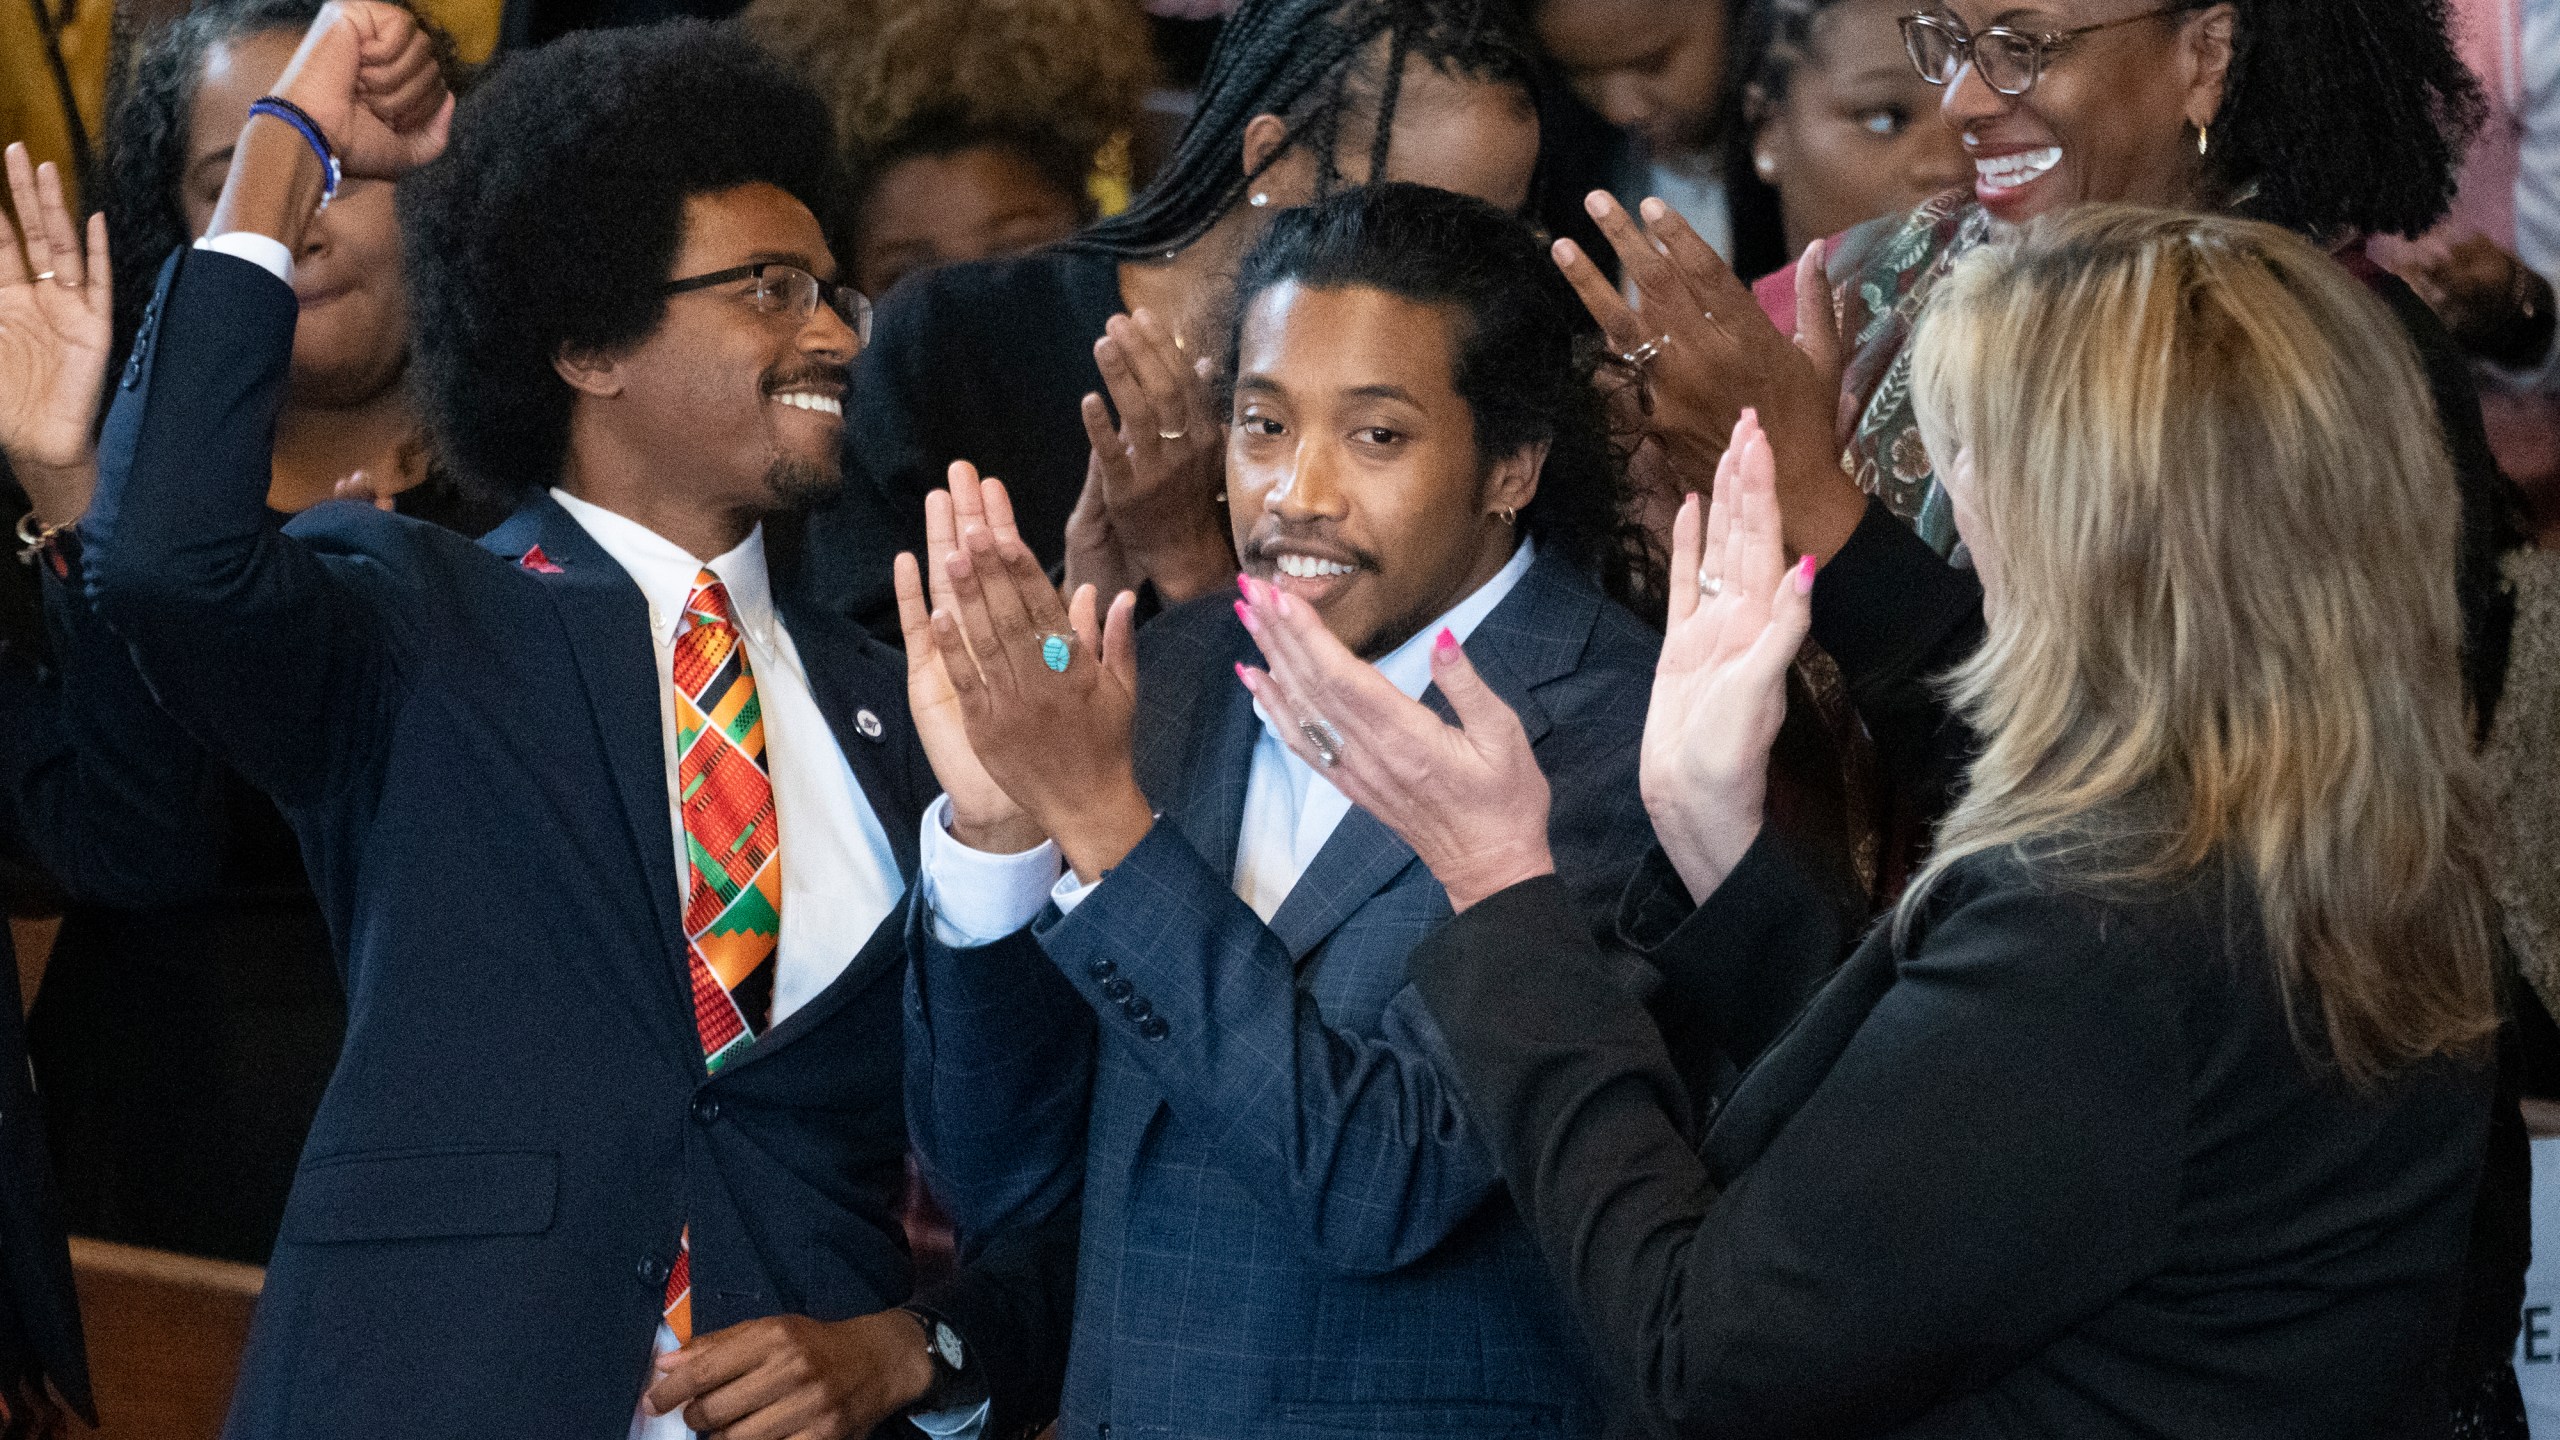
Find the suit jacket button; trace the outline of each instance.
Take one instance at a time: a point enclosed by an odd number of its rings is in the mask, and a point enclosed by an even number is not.
[[[1093,959],[1088,968],[1088,972],[1095,981],[1107,981],[1119,971],[1116,962],[1107,957]]]
[[[1125,1002],[1123,1009],[1130,1020],[1142,1024],[1154,1016],[1150,1002],[1140,995]]]
[[[643,1283],[653,1287],[663,1286],[668,1278],[671,1268],[669,1263],[651,1255],[643,1258],[636,1267],[637,1273]]]
[[[1099,988],[1106,997],[1114,1001],[1126,1000],[1132,992],[1133,986],[1127,979],[1116,975],[1103,979]]]
[[[694,1119],[701,1124],[710,1125],[719,1119],[721,1112],[721,1106],[718,1098],[707,1096],[697,1097],[690,1109]]]
[[[1151,1015],[1138,1025],[1138,1032],[1142,1038],[1152,1041],[1162,1040],[1169,1035],[1169,1026],[1162,1017]]]

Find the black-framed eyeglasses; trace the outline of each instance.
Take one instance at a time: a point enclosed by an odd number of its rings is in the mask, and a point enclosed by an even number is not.
[[[1993,91],[2014,98],[2031,91],[2052,53],[2075,40],[2094,33],[2196,9],[2197,0],[2180,1],[2110,21],[2054,32],[2026,32],[1996,25],[1977,33],[1967,31],[1959,20],[1943,14],[1919,13],[1902,16],[1899,23],[1910,61],[1926,83],[1942,87],[1952,83],[1968,63]]]
[[[786,316],[805,324],[822,298],[865,344],[870,340],[873,306],[868,298],[852,287],[819,279],[800,267],[782,262],[759,262],[671,281],[662,288],[665,294],[672,295],[750,279],[755,284],[739,297],[761,312]]]

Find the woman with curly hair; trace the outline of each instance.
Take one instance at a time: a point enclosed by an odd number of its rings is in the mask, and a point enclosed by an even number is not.
[[[854,182],[848,261],[856,286],[876,298],[910,272],[940,264],[1013,255],[1064,239],[1096,216],[1088,182],[1100,155],[1137,128],[1153,65],[1145,20],[1133,0],[894,0],[855,6],[836,0],[758,0],[740,14],[749,35],[800,73],[829,104]]]

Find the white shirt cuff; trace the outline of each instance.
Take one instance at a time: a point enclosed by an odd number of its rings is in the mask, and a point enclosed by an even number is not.
[[[907,1417],[916,1428],[938,1440],[976,1440],[983,1430],[991,1408],[991,1399],[971,1408],[912,1414]]]
[[[1048,899],[1057,905],[1063,915],[1069,913],[1089,896],[1103,881],[1098,880],[1090,884],[1082,882],[1072,869],[1064,869],[1049,892]]]
[[[232,231],[197,239],[195,247],[227,254],[259,265],[290,286],[293,280],[294,266],[292,254],[282,242],[266,235],[245,231]]]
[[[953,948],[973,948],[991,944],[1025,927],[1037,916],[1064,867],[1056,844],[1050,841],[1016,855],[998,855],[971,849],[949,834],[949,796],[939,796],[923,817],[920,867],[924,901],[936,941]]]

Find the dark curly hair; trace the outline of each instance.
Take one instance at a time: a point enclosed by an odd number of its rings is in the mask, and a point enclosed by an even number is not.
[[[2235,52],[2223,103],[2212,125],[2210,165],[2239,212],[2328,242],[2366,234],[2416,235],[2432,227],[2450,208],[2467,143],[2483,117],[2482,93],[2451,39],[2445,0],[2231,0],[2236,9]]]
[[[1010,151],[1074,206],[1080,221],[1093,219],[1094,203],[1085,184],[1092,153],[1058,128],[1040,129],[1008,120],[983,118],[958,105],[938,105],[916,113],[875,145],[853,150],[847,218],[854,226],[863,223],[879,181],[898,164],[921,157],[943,158],[983,146]]]
[[[1189,246],[1238,204],[1250,184],[1294,147],[1305,144],[1316,156],[1318,195],[1331,193],[1339,182],[1338,156],[1343,143],[1366,139],[1372,177],[1384,174],[1407,59],[1419,59],[1454,77],[1513,87],[1535,104],[1537,63],[1508,9],[1496,0],[1244,0],[1220,31],[1190,120],[1163,169],[1123,212],[1092,227],[1067,244],[1124,258],[1148,257]],[[1290,124],[1289,138],[1250,175],[1240,165],[1245,130],[1256,115],[1277,114]]]
[[[1227,335],[1224,402],[1230,409],[1244,317],[1257,295],[1286,281],[1312,288],[1372,288],[1459,316],[1453,385],[1470,410],[1478,454],[1491,460],[1542,442],[1549,446],[1535,498],[1522,512],[1523,525],[1542,549],[1564,554],[1613,596],[1641,611],[1659,607],[1661,558],[1634,515],[1624,456],[1612,439],[1595,373],[1604,351],[1598,330],[1528,224],[1478,199],[1399,181],[1358,187],[1276,215],[1241,262]]]
[[[125,12],[117,15],[103,162],[102,206],[110,226],[114,295],[115,354],[120,365],[166,257],[191,239],[183,202],[184,172],[191,143],[190,118],[207,57],[215,47],[274,30],[302,33],[319,13],[323,0],[205,0],[180,17],[143,35]],[[472,73],[458,58],[451,36],[423,16],[420,20],[450,89],[463,92]],[[410,0],[389,0],[416,15]]]
[[[401,182],[399,208],[415,335],[414,384],[437,454],[466,485],[491,499],[516,499],[554,480],[563,458],[573,395],[552,367],[563,347],[608,350],[642,340],[660,324],[687,197],[763,181],[806,203],[830,236],[838,235],[842,189],[827,107],[778,63],[734,30],[685,19],[641,28],[574,33],[498,63],[457,111],[446,153]]]

